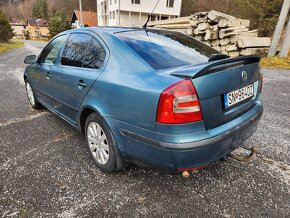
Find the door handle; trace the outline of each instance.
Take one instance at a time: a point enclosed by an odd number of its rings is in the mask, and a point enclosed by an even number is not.
[[[83,80],[79,80],[78,85],[79,89],[87,88],[85,87],[88,85],[85,84]]]
[[[51,77],[51,75],[48,71],[46,75],[47,79],[50,79]]]

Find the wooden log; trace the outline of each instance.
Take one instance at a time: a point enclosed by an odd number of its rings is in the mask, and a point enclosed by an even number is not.
[[[207,30],[210,26],[210,24],[208,23],[200,23],[197,28],[199,31],[203,31]]]
[[[240,24],[241,26],[245,26],[245,27],[249,28],[250,24],[250,20],[244,19],[240,19]]]
[[[217,23],[222,19],[226,19],[230,20],[232,19],[236,19],[236,18],[230,15],[226,14],[213,10],[211,10],[208,14],[208,18],[209,20],[215,22],[213,23]]]
[[[269,49],[270,48],[247,48],[245,49],[241,49],[240,52],[241,55],[246,55],[259,54],[264,56],[268,53]]]
[[[233,27],[222,29],[219,30],[219,38],[222,39],[224,38],[233,36],[239,34],[243,32],[247,32],[248,30],[249,29],[243,26],[236,26],[238,27]]]
[[[251,31],[239,33],[238,35],[231,36],[230,39],[230,43],[234,43],[238,42],[240,38],[244,36],[245,37],[258,37],[258,33],[257,30],[253,30]]]
[[[206,17],[200,17],[198,20],[199,23],[207,23],[208,21]]]
[[[218,26],[221,28],[229,27],[233,27],[240,26],[241,24],[241,20],[239,19],[230,19],[232,20],[224,19],[220,19],[218,23]]]
[[[217,40],[212,40],[211,42],[211,46],[214,47],[219,46],[220,42],[220,40],[216,39]]]
[[[194,35],[202,35],[206,34],[206,31],[202,31],[198,30],[198,29],[197,27],[194,31]]]
[[[220,45],[222,46],[226,45],[230,43],[230,39],[229,38],[225,38],[225,39],[218,40],[220,41]]]
[[[243,55],[249,55],[256,54],[257,50],[258,49],[252,48],[248,48],[250,49],[241,49],[240,54]]]
[[[267,37],[240,37],[238,44],[239,48],[250,48],[255,47],[253,48],[262,47],[269,47],[271,44],[271,38]]]
[[[170,29],[187,29],[191,27],[191,25],[189,24],[174,24],[170,25],[168,24],[166,25],[158,25],[154,26],[155,28]]]
[[[238,51],[232,51],[228,52],[228,55],[231,57],[236,57],[240,55],[240,52]]]
[[[191,18],[191,16],[186,16],[188,17],[183,17],[170,19],[155,21],[148,22],[147,26],[150,27],[152,27],[158,25],[176,24],[185,24],[189,23],[189,22]]]
[[[238,51],[238,48],[236,44],[230,44],[226,46],[226,51],[230,52],[233,51]]]
[[[196,21],[192,20],[188,22],[190,23],[189,24],[193,27],[196,28],[198,26],[199,22],[200,21]]]
[[[240,35],[234,35],[235,36],[231,36],[229,39],[231,44],[237,43],[240,38]]]
[[[192,28],[191,27],[187,29],[186,34],[192,36],[194,35],[194,32]]]
[[[221,46],[220,48],[221,52],[228,52],[226,50],[226,46]]]
[[[201,35],[196,35],[194,38],[199,41],[203,41],[204,39],[205,38]]]
[[[219,46],[215,46],[212,48],[218,51],[221,52],[221,47]]]
[[[199,17],[203,17],[208,16],[208,13],[210,12],[196,12],[195,15]]]
[[[210,29],[206,30],[205,38],[203,39],[208,40],[213,40],[218,39],[218,31],[216,30],[217,31],[212,30],[208,30]]]
[[[247,32],[243,32],[239,35],[243,36],[248,37],[258,37],[258,31],[256,30],[252,30]]]
[[[198,20],[198,16],[194,14],[192,14],[189,19],[193,21],[197,21]]]

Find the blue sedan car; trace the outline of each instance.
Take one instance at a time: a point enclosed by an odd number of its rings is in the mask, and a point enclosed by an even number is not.
[[[38,57],[34,56],[27,56],[24,62],[28,64],[24,73],[24,78],[29,101],[33,108],[44,106],[84,133],[88,150],[96,165],[103,171],[110,172],[122,169],[127,163],[132,162],[177,172],[196,169],[221,159],[245,142],[256,130],[263,111],[261,100],[262,78],[259,64],[260,58],[255,55],[229,58],[206,45],[184,34],[172,31],[141,28],[100,27],[71,30],[61,33],[52,39]]]

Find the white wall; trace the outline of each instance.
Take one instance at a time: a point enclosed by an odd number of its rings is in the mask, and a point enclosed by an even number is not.
[[[98,22],[99,26],[142,26],[146,21],[149,13],[151,13],[157,1],[158,0],[140,0],[140,4],[131,4],[132,0],[97,0],[98,6]],[[154,13],[155,16],[172,17],[180,16],[182,0],[175,0],[173,8],[167,7],[167,0],[160,0],[160,1],[155,10]],[[105,5],[103,4],[107,4],[107,13],[105,14],[103,9],[101,14],[101,5]],[[111,12],[111,16],[114,10],[115,12],[115,19],[113,16],[109,17]],[[107,23],[104,19],[105,15],[107,17]],[[131,16],[129,16],[129,12],[131,12]],[[141,16],[139,15],[141,11]],[[120,17],[119,15],[120,12]]]
[[[157,0],[140,0],[140,4],[133,4],[132,5],[131,0],[120,0],[120,10],[128,11],[141,12],[147,13],[151,13],[154,7],[157,2]],[[171,15],[180,16],[181,6],[182,0],[175,0],[173,8],[166,7],[167,0],[160,0],[154,12],[156,14],[164,14]]]

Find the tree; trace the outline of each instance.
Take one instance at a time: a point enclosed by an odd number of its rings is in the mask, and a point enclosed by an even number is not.
[[[53,37],[59,33],[63,31],[67,30],[71,28],[71,25],[67,18],[67,17],[64,11],[63,10],[59,10],[50,18],[48,24],[48,28],[50,32],[50,36]]]
[[[8,20],[7,19],[5,14],[0,10],[0,42],[7,42],[12,38],[14,34],[13,35],[13,30],[10,25]]]
[[[37,1],[34,6],[32,12],[32,17],[35,18],[42,18],[47,19],[48,17],[48,13],[47,0],[37,0]]]

